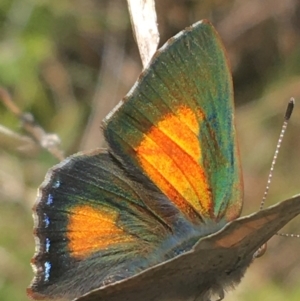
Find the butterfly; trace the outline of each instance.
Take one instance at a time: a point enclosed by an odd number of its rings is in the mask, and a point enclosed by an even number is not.
[[[235,129],[232,79],[224,47],[216,31],[209,21],[203,20],[187,28],[172,38],[155,54],[150,63],[128,94],[103,121],[103,131],[109,148],[74,154],[49,170],[39,190],[34,209],[34,233],[36,241],[36,252],[31,262],[36,275],[26,293],[34,300],[118,301],[123,300],[164,301],[179,300],[207,301],[216,295],[220,300],[224,298],[226,290],[238,284],[262,245],[290,220],[300,213],[300,195],[240,219],[243,200],[243,182]]]

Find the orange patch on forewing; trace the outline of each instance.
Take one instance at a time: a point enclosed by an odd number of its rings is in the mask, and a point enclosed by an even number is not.
[[[68,223],[67,230],[67,237],[69,241],[68,245],[73,257],[85,257],[96,251],[102,250],[119,243],[125,243],[133,240],[133,238],[117,225],[117,220],[118,214],[111,210],[98,210],[86,205],[84,206],[77,206],[72,209]]]
[[[181,106],[178,110],[179,114],[177,115],[181,122],[182,123],[187,125],[190,129],[192,131],[197,135],[199,134],[199,122],[202,122],[204,116],[202,111],[198,109],[197,112],[193,112],[190,108],[185,106]],[[163,122],[163,121],[164,120],[160,121]]]
[[[135,149],[141,165],[148,176],[175,205],[186,214],[190,216],[191,207],[200,214],[205,217],[211,215],[212,203],[210,189],[204,170],[200,163],[201,161],[201,146],[198,137],[200,128],[199,124],[203,118],[201,112],[194,113],[191,109],[185,106],[181,106],[177,110],[176,114],[168,114],[155,126],[151,127],[149,131],[143,135],[143,139]]]
[[[141,157],[140,161],[144,169],[147,173],[149,175],[155,175],[155,182],[156,184],[164,193],[167,196],[175,203],[178,208],[193,220],[198,217],[197,216],[195,212],[192,208],[187,202],[170,183],[167,179],[164,178],[164,176],[157,172],[157,169]],[[158,185],[157,183],[159,183],[159,187]]]
[[[158,122],[157,128],[174,141],[177,145],[183,149],[196,161],[201,160],[201,147],[198,140],[199,128],[199,122],[203,119],[203,115],[201,111],[198,111],[197,117],[194,112],[189,108],[185,106],[181,106],[177,111],[177,115],[171,114],[164,116],[165,118]],[[154,130],[155,128],[150,129]]]

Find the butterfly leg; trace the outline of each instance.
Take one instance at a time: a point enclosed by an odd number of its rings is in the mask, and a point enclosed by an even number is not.
[[[202,293],[195,298],[194,301],[219,301],[223,300],[225,296],[224,291],[222,287],[223,286],[215,286],[212,288],[204,294]],[[213,297],[211,297],[211,292],[213,292]]]
[[[214,301],[219,301],[223,300],[225,296],[223,288],[220,286],[216,287],[215,290],[216,294],[219,298]],[[212,301],[211,299],[210,301]]]

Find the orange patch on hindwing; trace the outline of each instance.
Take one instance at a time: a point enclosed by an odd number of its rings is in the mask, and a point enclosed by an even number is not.
[[[199,138],[200,124],[204,117],[202,111],[195,112],[186,106],[179,106],[175,114],[170,113],[165,115],[156,125],[151,127],[148,132],[143,134],[143,138],[139,145],[135,148],[138,158],[143,169],[149,177],[172,202],[182,211],[193,219],[191,213],[193,209],[198,212],[201,216],[206,217],[211,216],[212,212],[212,202],[209,184],[203,167],[201,164],[202,157],[201,150],[201,145]]]
[[[117,225],[118,213],[109,209],[103,210],[103,207],[99,210],[87,205],[72,207],[67,229],[67,236],[69,241],[68,245],[73,257],[85,257],[96,251],[102,250],[118,243],[125,243],[133,240],[133,238]]]

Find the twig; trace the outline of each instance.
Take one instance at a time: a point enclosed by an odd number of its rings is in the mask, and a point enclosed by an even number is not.
[[[17,144],[19,149],[22,148],[34,147],[34,144],[48,150],[52,155],[60,160],[64,158],[62,150],[58,147],[60,143],[59,137],[55,134],[49,134],[44,131],[35,121],[33,117],[30,113],[23,113],[13,101],[6,89],[0,87],[0,99],[6,107],[9,110],[22,122],[22,126],[27,132],[31,137],[26,136],[22,136],[2,126],[0,128],[1,135],[10,138],[7,140],[13,141]]]
[[[156,50],[159,42],[159,34],[157,26],[157,21],[154,0],[127,0],[133,30],[134,34],[139,50],[144,69],[147,66]]]

